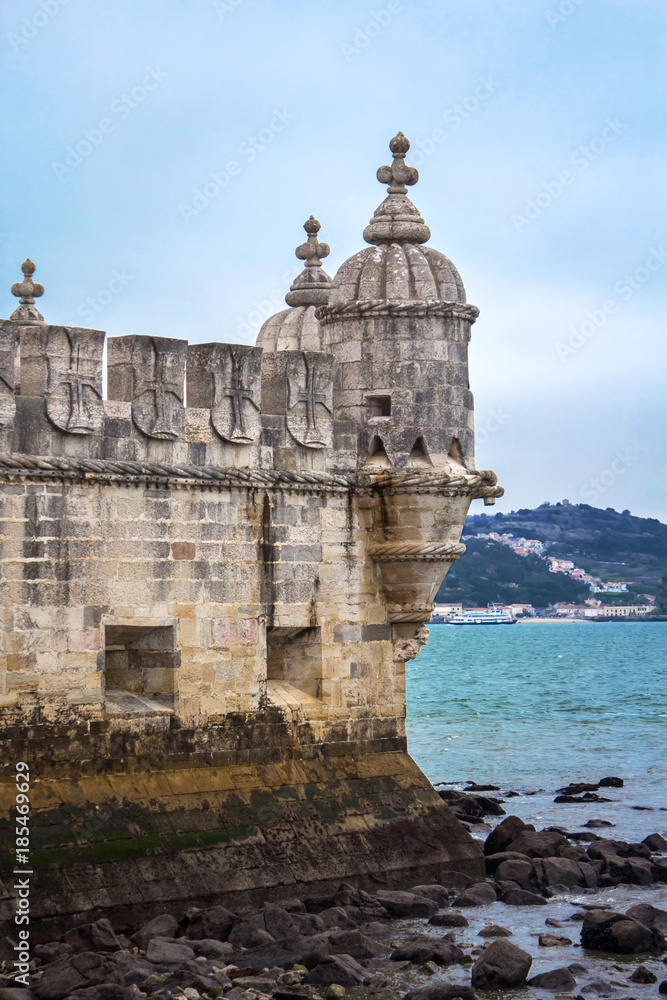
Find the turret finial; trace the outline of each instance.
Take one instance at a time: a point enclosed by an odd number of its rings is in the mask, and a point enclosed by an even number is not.
[[[36,268],[35,264],[28,257],[21,266],[24,277],[22,281],[12,284],[11,291],[13,295],[20,298],[19,307],[10,315],[10,320],[27,325],[33,325],[44,323],[44,318],[35,305],[34,299],[40,297],[44,294],[44,287],[31,281]]]
[[[308,240],[297,247],[295,253],[297,258],[305,261],[305,267],[292,284],[288,293],[285,297],[286,302],[292,306],[318,306],[327,304],[332,281],[328,274],[322,268],[321,260],[329,255],[330,251],[329,245],[319,241],[317,235],[321,227],[320,223],[311,215],[303,227],[308,235]]]
[[[379,168],[376,176],[381,183],[388,184],[388,196],[376,211],[373,218],[364,231],[364,239],[370,244],[395,243],[406,243],[421,244],[427,242],[431,235],[430,230],[416,208],[407,197],[407,187],[417,183],[419,176],[418,170],[405,164],[405,157],[411,144],[401,131],[389,143],[393,158],[391,166],[384,165]]]

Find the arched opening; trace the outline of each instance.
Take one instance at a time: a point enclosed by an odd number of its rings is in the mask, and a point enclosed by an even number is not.
[[[365,465],[373,465],[386,468],[392,466],[382,440],[377,434],[372,439],[369,450]]]
[[[448,454],[448,457],[454,461],[462,465],[464,464],[464,457],[460,442],[458,438],[454,437],[452,440]]]
[[[411,465],[424,466],[432,466],[432,462],[429,455],[423,436],[420,435],[415,442],[410,453],[409,460]]]

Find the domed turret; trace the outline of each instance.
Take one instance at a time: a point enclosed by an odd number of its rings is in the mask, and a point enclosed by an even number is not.
[[[332,286],[331,277],[323,270],[321,260],[330,254],[329,244],[319,242],[317,235],[321,227],[319,222],[312,215],[303,226],[308,235],[307,241],[296,248],[295,253],[298,259],[305,260],[305,267],[292,284],[285,300],[291,308],[282,311],[269,318],[263,325],[258,335],[257,346],[268,352],[291,350],[325,351],[322,330],[315,316],[316,308],[327,304]]]

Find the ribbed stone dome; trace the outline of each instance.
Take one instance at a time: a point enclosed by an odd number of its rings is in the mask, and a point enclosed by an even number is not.
[[[268,352],[291,350],[324,351],[323,330],[315,316],[316,305],[289,308],[270,317],[262,326],[257,339],[257,346]]]
[[[354,301],[378,300],[399,301],[447,301],[461,303],[466,302],[464,285],[454,264],[443,254],[432,248],[405,242],[392,242],[364,249],[347,260],[339,269],[334,279],[332,291],[329,297],[329,306],[335,306]]]

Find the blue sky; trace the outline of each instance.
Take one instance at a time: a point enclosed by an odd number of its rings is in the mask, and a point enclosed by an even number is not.
[[[410,138],[421,179],[411,195],[433,231],[431,244],[452,257],[481,316],[473,330],[471,381],[476,398],[479,468],[495,468],[508,493],[499,510],[566,498],[665,519],[665,294],[667,275],[665,111],[667,10],[661,0],[228,0],[17,0],[3,5],[0,26],[2,93],[4,208],[0,222],[3,316],[16,305],[8,290],[26,256],[33,258],[46,291],[40,305],[47,321],[100,328],[112,335],[140,333],[209,340],[253,342],[261,321],[278,309],[298,266],[292,251],[303,239],[302,223],[313,213],[333,251],[325,265],[330,274],[363,245],[362,230],[384,195],[374,171],[388,160],[388,140],[400,129]]]

